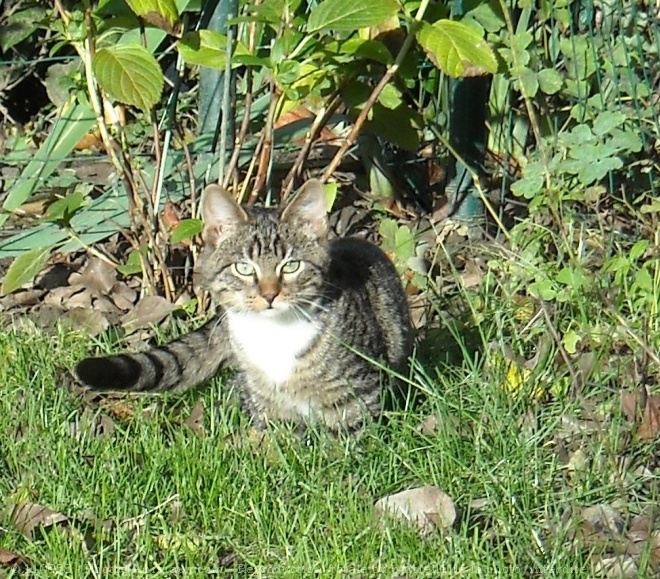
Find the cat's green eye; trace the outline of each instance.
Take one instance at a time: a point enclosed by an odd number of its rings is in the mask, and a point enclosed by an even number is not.
[[[233,264],[234,269],[238,275],[243,276],[251,276],[255,274],[255,270],[254,266],[249,263],[245,262],[237,262]]]
[[[282,274],[292,274],[296,272],[300,269],[301,265],[301,261],[296,260],[292,260],[283,264],[280,270]]]

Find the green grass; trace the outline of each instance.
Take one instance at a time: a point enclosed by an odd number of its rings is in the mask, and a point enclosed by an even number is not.
[[[114,433],[103,436],[89,426],[91,413],[83,414],[85,404],[66,389],[57,369],[69,367],[89,352],[89,340],[79,333],[5,330],[0,333],[0,505],[5,514],[10,504],[33,501],[69,517],[68,530],[36,529],[33,537],[23,536],[6,517],[0,527],[0,547],[27,556],[32,577],[154,577],[247,576],[249,570],[256,577],[456,577],[593,577],[588,552],[572,552],[560,534],[550,532],[570,504],[590,504],[611,500],[621,490],[600,471],[586,472],[582,478],[566,476],[548,442],[572,403],[527,403],[528,398],[505,395],[501,390],[502,374],[470,358],[452,369],[439,370],[428,365],[414,377],[431,394],[418,410],[393,415],[387,425],[371,425],[360,437],[346,441],[316,432],[309,441],[300,441],[282,429],[270,433],[260,448],[230,442],[245,423],[222,389],[221,378],[199,392],[154,402],[153,397],[139,400],[136,415],[114,420]],[[451,496],[461,512],[455,530],[422,538],[413,528],[393,523],[381,529],[373,520],[373,503],[380,497],[425,484],[435,484]],[[204,408],[204,433],[200,435],[181,423],[200,394]],[[425,436],[417,430],[422,418],[435,413],[442,419],[439,431]],[[530,408],[534,410],[536,427],[520,427]],[[469,507],[474,499],[487,499],[486,506],[477,512]],[[8,569],[8,577],[21,574]],[[149,416],[139,411],[150,407]]]

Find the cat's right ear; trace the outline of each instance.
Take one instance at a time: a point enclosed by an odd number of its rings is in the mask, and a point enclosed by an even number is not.
[[[215,247],[219,241],[237,227],[247,222],[248,218],[247,214],[227,191],[219,185],[213,184],[206,187],[203,194],[202,205],[203,229],[202,236],[205,242]]]

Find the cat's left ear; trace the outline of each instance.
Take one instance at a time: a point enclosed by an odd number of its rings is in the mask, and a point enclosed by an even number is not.
[[[319,238],[326,238],[328,231],[328,227],[326,197],[323,185],[318,179],[311,179],[306,182],[283,211],[281,215],[281,221],[286,222],[299,222],[309,225]]]

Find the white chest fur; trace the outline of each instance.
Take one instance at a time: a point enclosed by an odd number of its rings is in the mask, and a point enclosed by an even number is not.
[[[298,356],[310,346],[319,332],[319,327],[314,323],[287,312],[276,316],[271,316],[249,312],[228,312],[226,319],[234,346],[240,349],[243,355],[249,363],[255,366],[271,379],[278,386],[290,377],[296,365]]]

